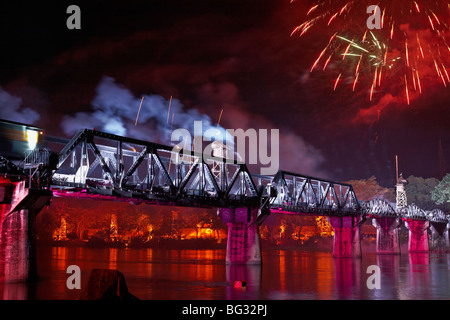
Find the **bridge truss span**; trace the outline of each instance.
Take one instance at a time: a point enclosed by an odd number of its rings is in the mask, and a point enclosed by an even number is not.
[[[384,199],[374,198],[362,204],[363,210],[366,215],[370,217],[384,217],[395,218],[399,216],[399,215],[393,207],[391,203]]]
[[[450,221],[450,220],[445,214],[442,210],[438,209],[434,209],[430,211],[428,211],[426,212],[427,220],[438,223],[449,223]]]
[[[427,220],[427,212],[416,205],[415,204],[411,204],[407,206],[399,209],[398,211],[401,216],[403,219],[416,220],[426,221]]]
[[[348,184],[335,182],[311,177],[285,171],[280,171],[274,176],[272,184],[277,188],[277,196],[271,205],[271,212],[277,212],[297,214],[307,214],[345,216],[361,215],[361,207],[352,186]]]
[[[121,197],[160,203],[167,202],[175,205],[196,206],[236,207],[243,206],[257,208],[265,212],[280,212],[298,214],[353,216],[361,213],[361,207],[351,185],[303,175],[286,171],[280,171],[274,176],[264,176],[250,173],[245,163],[223,158],[219,158],[141,140],[119,136],[94,130],[85,129],[78,132],[74,137],[59,148],[57,168],[52,175],[52,188],[58,190],[58,195],[78,194],[86,196]]]
[[[80,130],[71,140],[58,138],[49,139],[46,148],[51,152],[44,152],[50,156],[57,155],[56,163],[48,179],[56,196],[69,196],[175,205],[179,206],[231,208],[243,207],[260,209],[258,216],[265,217],[271,213],[298,214],[332,216],[360,216],[387,217],[420,220],[434,220],[442,223],[449,220],[443,212],[437,210],[425,211],[414,205],[396,209],[388,201],[381,199],[373,199],[367,202],[358,200],[352,185],[281,170],[275,176],[267,176],[250,173],[245,163],[235,160],[206,154],[160,144],[88,129]],[[33,167],[33,160],[39,152],[34,152],[32,157],[28,157],[24,163],[29,167]]]
[[[245,164],[223,158],[219,158],[184,150],[177,150],[172,147],[140,140],[115,135],[86,129],[77,133],[59,152],[58,169],[52,174],[52,182],[53,188],[79,190],[84,189],[87,193],[129,198],[135,198],[147,201],[166,201],[176,205],[193,206],[201,205],[210,206],[239,205],[253,205],[259,201],[259,195],[256,187]],[[221,169],[213,171],[213,167],[219,165]]]

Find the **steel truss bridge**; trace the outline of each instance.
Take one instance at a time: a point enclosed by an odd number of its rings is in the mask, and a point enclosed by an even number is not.
[[[265,176],[250,173],[245,163],[234,160],[174,148],[169,146],[88,129],[79,131],[72,139],[47,138],[44,145],[29,152],[23,161],[14,162],[0,156],[0,171],[8,175],[27,176],[29,188],[53,190],[54,196],[63,196],[95,199],[114,200],[175,206],[233,208],[246,207],[258,210],[258,217],[260,221],[272,213],[363,217],[362,222],[367,217],[394,217],[417,220],[427,220],[438,223],[448,223],[448,218],[441,210],[425,211],[413,205],[397,210],[387,201],[380,199],[374,199],[367,202],[359,201],[351,185],[280,170],[273,176]]]

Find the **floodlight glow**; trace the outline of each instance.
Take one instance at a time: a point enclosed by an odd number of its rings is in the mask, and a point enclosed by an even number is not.
[[[36,147],[38,140],[38,138],[39,132],[37,131],[27,129],[26,133],[26,137],[28,144],[29,149],[32,150]]]

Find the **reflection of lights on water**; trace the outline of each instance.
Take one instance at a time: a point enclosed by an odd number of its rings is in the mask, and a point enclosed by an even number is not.
[[[38,138],[39,132],[34,130],[27,129],[26,134],[26,141],[27,139],[29,149],[32,150],[36,147],[38,140]]]
[[[323,216],[319,216],[317,217],[316,218],[316,223],[321,237],[329,237],[334,235],[334,230],[330,223],[328,221],[327,217]]]

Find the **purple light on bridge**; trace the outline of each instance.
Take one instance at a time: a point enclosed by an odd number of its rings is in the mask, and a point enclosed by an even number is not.
[[[427,230],[429,225],[429,221],[414,220],[410,219],[405,219],[405,225],[409,230],[408,251],[411,253],[421,253],[429,251],[428,232]]]

